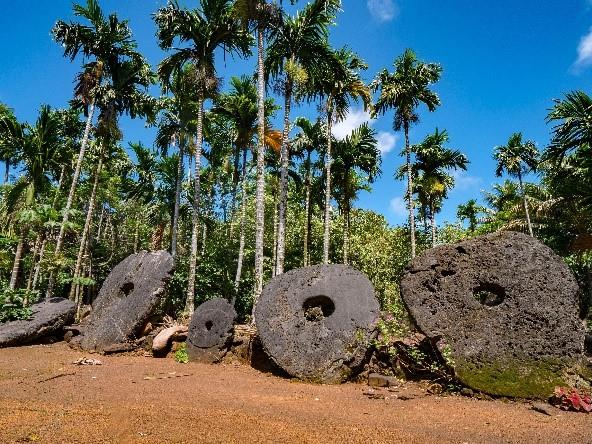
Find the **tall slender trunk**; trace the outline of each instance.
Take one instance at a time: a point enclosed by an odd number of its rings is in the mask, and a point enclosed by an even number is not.
[[[292,80],[288,78],[285,84],[284,125],[282,140],[282,144],[280,156],[280,186],[279,203],[278,226],[277,256],[276,275],[284,273],[285,244],[287,209],[288,179],[288,172],[290,152],[289,143],[290,121],[290,116],[292,92],[293,87]]]
[[[73,301],[75,300],[76,294],[79,284],[76,282],[80,275],[83,258],[89,238],[92,220],[100,176],[103,164],[103,151],[102,146],[99,149],[99,161],[96,170],[85,222],[81,239],[72,281],[69,298]]]
[[[77,289],[74,298],[77,306],[76,317],[76,322],[80,322],[81,310],[84,298],[84,286],[80,285],[76,285]],[[84,255],[86,259],[84,267],[82,271],[82,277],[92,278],[92,274],[91,261],[89,257],[90,242],[86,242]]]
[[[62,220],[54,254],[56,261],[59,257],[64,239],[66,226],[69,219],[69,215],[73,202],[79,178],[86,149],[88,144],[91,126],[95,108],[95,102],[93,98],[90,108],[80,149],[77,159],[68,197]],[[55,277],[56,271],[52,271],[50,275],[46,296],[48,298],[52,297],[55,283]]]
[[[179,137],[179,151],[178,155],[179,157],[177,167],[177,174],[175,187],[175,198],[174,209],[171,232],[171,254],[176,264],[177,252],[178,226],[180,209],[180,198],[184,171],[183,167],[184,145],[183,139]]]
[[[430,204],[430,215],[431,221],[430,223],[431,227],[432,247],[432,248],[436,246],[437,237],[436,234],[436,226],[435,209],[433,204],[434,203]]]
[[[323,250],[323,263],[328,265],[329,261],[330,232],[331,214],[330,216],[331,194],[331,170],[332,160],[331,156],[332,140],[332,112],[330,103],[328,100],[327,107],[327,149],[325,163],[325,173],[326,177],[325,194],[324,225]]]
[[[139,242],[139,233],[140,221],[138,220],[135,221],[134,234],[134,240],[133,249],[134,253],[137,253],[138,252]]]
[[[277,190],[274,190],[273,201],[273,226],[274,230],[273,233],[273,244],[272,267],[272,277],[276,277],[277,265],[277,250],[278,228],[278,209]]]
[[[309,245],[311,216],[310,205],[311,183],[311,152],[309,149],[307,152],[306,168],[305,191],[305,214],[304,231],[303,254],[303,266],[305,267],[309,265]]]
[[[203,131],[204,99],[204,95],[201,91],[198,101],[197,138],[195,149],[194,174],[194,200],[192,220],[192,232],[191,249],[189,267],[188,285],[186,298],[185,313],[191,318],[195,307],[195,286],[197,263],[199,213],[200,211],[200,174],[202,150]]]
[[[60,194],[61,194],[61,190],[63,183],[63,182],[65,175],[65,166],[62,166],[61,170],[60,175],[56,189],[53,201],[52,202],[52,208],[55,208],[58,199]]]
[[[521,172],[519,170],[518,174],[520,190],[521,193],[523,198],[523,204],[525,212],[526,220],[530,236],[534,237],[532,226],[530,218],[528,205],[526,192],[524,187],[523,184]]]
[[[20,235],[15,254],[15,257],[11,274],[11,277],[9,286],[10,290],[15,290],[17,285],[21,262],[23,253],[25,236],[25,231],[23,230]]]
[[[409,122],[405,121],[404,124],[405,142],[406,162],[408,181],[407,194],[409,213],[410,232],[411,252],[411,258],[415,258],[416,254],[415,221],[415,216],[413,194],[413,182],[412,171],[411,156],[409,138]]]
[[[240,234],[238,258],[234,285],[235,293],[232,300],[232,305],[234,305],[238,291],[241,279],[244,255],[245,239],[246,206],[247,202],[247,170],[246,166],[247,156],[247,150],[243,149],[241,180],[242,185],[241,188],[241,205],[240,228]]]
[[[42,261],[43,261],[45,250],[45,248],[47,244],[47,238],[44,234],[39,254],[39,257],[37,262],[35,266],[35,269],[32,284],[32,290],[35,290],[37,288],[37,284],[39,281],[40,274]]]
[[[4,184],[8,184],[9,182],[10,164],[10,159],[6,159],[5,162],[5,169]]]
[[[96,237],[97,243],[101,241],[101,236],[103,233],[103,224],[105,216],[105,209],[103,205],[101,207],[101,211],[98,223],[97,233]]]
[[[349,199],[348,195],[349,191],[349,174],[348,169],[346,169],[345,176],[344,190],[343,209],[343,261],[344,264],[348,264],[349,242],[349,235],[350,221],[349,217],[350,212]]]
[[[254,301],[253,306],[255,306],[261,294],[263,287],[264,244],[265,176],[265,145],[264,141],[265,131],[265,89],[264,66],[264,27],[261,23],[257,29],[258,55],[258,141],[256,157],[256,213],[255,236],[255,278]]]
[[[34,274],[36,267],[36,261],[40,248],[42,235],[38,233],[35,243],[32,259],[31,266],[29,271],[29,275],[27,281],[27,285],[26,289],[27,293],[27,300],[28,298],[28,294],[32,288],[32,282]],[[28,305],[28,299],[27,302]]]

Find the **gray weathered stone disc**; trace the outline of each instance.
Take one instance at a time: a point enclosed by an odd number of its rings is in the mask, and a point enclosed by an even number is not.
[[[105,280],[95,301],[80,343],[82,349],[102,351],[113,345],[127,342],[136,338],[150,318],[155,315],[162,306],[165,293],[165,287],[173,269],[173,258],[167,251],[143,252],[131,255],[114,267]]]
[[[379,307],[372,284],[365,275],[347,265],[320,265],[293,270],[276,277],[266,286],[255,309],[255,320],[263,348],[273,361],[291,375],[304,380],[328,383],[338,383],[346,380],[359,370],[367,356],[370,338],[379,315]]]
[[[217,298],[205,302],[196,309],[192,317],[190,324],[186,343],[187,345],[187,350],[190,361],[206,363],[214,363],[222,359],[227,351],[232,337],[234,321],[237,315],[235,310],[231,304],[226,300],[221,298]]]
[[[413,261],[406,271],[401,284],[402,298],[421,331],[442,346],[446,343],[452,356],[456,373],[460,380],[470,387],[496,395],[524,397],[547,397],[553,390],[553,386],[560,383],[565,366],[579,359],[583,352],[584,332],[582,323],[578,317],[578,286],[569,268],[551,249],[532,237],[517,232],[499,232],[451,245],[443,245],[428,251]]]
[[[76,310],[76,305],[72,302],[66,299],[56,297],[31,306],[32,314],[30,320],[19,320],[0,324],[0,347],[6,347],[23,345],[37,341],[54,333],[58,333],[63,327],[73,322]]]

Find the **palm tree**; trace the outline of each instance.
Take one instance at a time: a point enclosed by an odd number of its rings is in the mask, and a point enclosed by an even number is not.
[[[352,187],[360,173],[367,175],[367,182],[372,183],[376,176],[380,174],[381,156],[377,146],[376,132],[366,123],[356,129],[342,141],[336,142],[334,158],[334,176],[342,196],[342,201],[341,205],[344,222],[343,233],[343,263],[348,264],[348,255],[351,202],[357,190]]]
[[[374,115],[382,115],[391,109],[395,109],[393,124],[393,128],[396,132],[403,129],[405,137],[405,148],[408,183],[407,184],[407,195],[409,210],[409,219],[411,238],[411,253],[412,259],[416,254],[415,227],[413,194],[413,177],[409,136],[410,126],[420,120],[416,109],[423,103],[431,113],[440,105],[440,100],[437,94],[429,89],[430,85],[438,81],[441,75],[442,69],[438,64],[421,62],[410,48],[394,61],[395,72],[390,73],[385,69],[380,72],[373,81],[371,86],[374,91],[380,90],[380,96],[374,107]]]
[[[115,13],[105,17],[97,0],[87,0],[86,5],[74,4],[74,14],[88,22],[88,24],[57,22],[52,31],[54,38],[64,49],[64,56],[74,61],[80,53],[87,59],[92,59],[84,65],[83,70],[78,76],[78,80],[74,92],[76,97],[83,105],[87,121],[74,172],[66,205],[63,212],[63,217],[55,249],[55,257],[59,257],[76,190],[89,137],[95,110],[97,89],[101,84],[105,76],[110,74],[109,70],[123,58],[133,57],[137,56],[136,44],[133,40],[131,31],[126,20],[120,21]],[[48,289],[48,297],[53,293],[53,274]]]
[[[8,194],[6,199],[8,210],[13,213],[19,211],[21,222],[19,232],[19,238],[10,280],[10,289],[15,289],[17,285],[24,245],[30,222],[36,217],[36,211],[39,198],[50,189],[52,177],[50,172],[58,170],[63,146],[61,120],[60,115],[45,105],[40,108],[39,116],[34,126],[18,123],[9,116],[0,119],[0,138],[6,146],[12,147],[17,153],[16,161],[23,165],[24,173],[14,185]]]
[[[98,159],[94,174],[94,179],[73,277],[75,281],[79,278],[83,257],[89,237],[99,182],[106,154],[110,154],[109,148],[116,146],[116,141],[122,137],[118,122],[119,116],[126,114],[133,118],[146,117],[153,121],[156,108],[154,99],[147,94],[148,87],[154,83],[154,76],[146,60],[136,53],[133,58],[117,62],[109,68],[110,76],[97,89],[95,100],[97,106],[100,110],[97,123],[96,134],[98,140],[97,153]],[[70,299],[74,299],[76,286],[71,287]]]
[[[323,263],[329,263],[330,228],[331,185],[332,145],[333,137],[332,133],[333,123],[337,123],[346,117],[352,103],[361,98],[365,112],[371,107],[371,97],[370,90],[360,77],[360,71],[367,69],[367,64],[356,54],[346,47],[335,51],[331,51],[324,64],[320,66],[320,72],[312,78],[309,86],[310,94],[319,95],[324,99],[324,110],[326,114],[326,137],[327,143],[325,155],[325,191],[323,251]]]
[[[163,112],[159,122],[156,140],[156,145],[162,154],[166,155],[170,145],[178,145],[177,168],[175,190],[175,202],[171,230],[171,244],[170,249],[173,260],[177,261],[177,246],[179,218],[181,203],[181,190],[184,177],[184,157],[192,142],[192,135],[196,133],[197,93],[194,71],[190,65],[172,75],[172,79],[161,79],[164,92],[170,90],[173,95],[162,99],[163,103]]]
[[[509,139],[506,145],[496,147],[494,151],[494,159],[497,163],[496,170],[496,175],[500,178],[505,170],[510,176],[518,178],[520,194],[522,195],[523,203],[529,234],[534,237],[532,226],[530,219],[527,197],[524,187],[523,180],[523,175],[536,170],[538,162],[539,153],[534,142],[530,141],[523,142],[521,133],[514,133]]]
[[[305,216],[304,231],[303,254],[303,266],[310,266],[310,236],[312,220],[311,193],[312,193],[313,171],[312,155],[315,151],[320,152],[326,149],[326,134],[321,119],[319,119],[313,124],[308,118],[300,117],[295,120],[295,126],[301,130],[291,143],[295,153],[305,153],[304,167],[305,171],[304,175],[305,179]]]
[[[557,161],[562,159],[566,154],[585,146],[592,146],[592,127],[589,122],[592,117],[592,98],[582,91],[575,91],[567,94],[563,100],[556,100],[554,105],[547,117],[547,122],[556,124],[553,128],[553,136],[550,145],[545,153],[545,159]]]
[[[436,245],[436,225],[435,214],[440,210],[442,201],[446,198],[448,191],[454,187],[454,178],[448,171],[460,169],[466,170],[468,162],[467,157],[458,150],[444,147],[449,140],[448,132],[436,129],[434,133],[427,136],[422,143],[410,146],[410,151],[415,154],[415,160],[412,165],[412,173],[421,184],[420,193],[425,199],[431,220],[432,247]],[[404,178],[406,166],[402,166],[397,173],[398,178]]]
[[[195,284],[197,260],[197,242],[199,218],[200,176],[203,134],[204,102],[208,95],[217,88],[217,80],[215,66],[215,50],[221,47],[230,52],[236,52],[245,56],[249,54],[250,38],[239,25],[232,13],[232,4],[230,0],[200,0],[200,8],[192,10],[182,9],[176,1],[171,1],[153,16],[158,28],[157,35],[160,47],[167,51],[174,50],[173,54],[162,61],[158,68],[161,79],[171,79],[173,74],[180,71],[189,64],[193,65],[198,94],[197,131],[194,166],[194,195],[192,235],[186,306],[185,311],[189,316],[193,313],[195,301]],[[177,40],[184,46],[178,47],[174,45]]]
[[[257,40],[257,82],[258,138],[256,160],[256,202],[255,265],[255,276],[254,307],[263,289],[264,241],[265,179],[265,147],[264,143],[265,131],[265,71],[264,64],[265,54],[264,41],[266,32],[273,25],[277,25],[281,18],[280,10],[276,5],[265,0],[235,0],[234,7],[235,14],[241,22],[244,28],[256,32]]]
[[[248,149],[253,146],[254,138],[258,131],[258,112],[256,87],[252,79],[246,76],[239,78],[234,76],[231,80],[231,89],[229,93],[218,96],[215,100],[215,106],[212,111],[230,120],[234,129],[234,143],[235,149],[234,162],[232,203],[231,208],[235,208],[235,197],[239,176],[239,157],[242,152],[242,158],[240,178],[241,188],[240,222],[239,250],[235,280],[235,291],[237,291],[241,280],[245,241],[246,206],[247,202],[247,157]],[[277,110],[272,99],[267,99],[265,105],[265,111],[270,114]],[[273,132],[266,130],[264,136],[266,144],[274,144]]]
[[[11,162],[13,162],[16,155],[16,151],[14,147],[7,143],[7,142],[4,138],[0,137],[0,160],[5,161],[5,168],[4,183],[8,184],[9,180],[10,166]],[[16,117],[14,115],[12,110],[7,106],[1,103],[0,104],[0,120],[10,127],[15,125],[16,121]]]
[[[293,96],[297,88],[306,84],[311,76],[322,73],[318,68],[331,54],[327,43],[329,25],[333,23],[335,16],[341,5],[341,0],[315,0],[294,16],[286,16],[282,25],[274,27],[271,31],[271,40],[266,59],[266,67],[270,76],[280,82],[279,88],[284,96],[284,119],[283,140],[280,156],[280,189],[278,223],[278,241],[276,274],[282,274],[284,267],[285,245],[286,211],[287,203],[289,150],[290,114]]]
[[[485,212],[485,208],[479,205],[475,199],[470,199],[467,203],[459,205],[457,212],[457,216],[461,221],[468,220],[469,222],[469,229],[472,234],[474,234],[477,224],[479,220],[478,215]]]

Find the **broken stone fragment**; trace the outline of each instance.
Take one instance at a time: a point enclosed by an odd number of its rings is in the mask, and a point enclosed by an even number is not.
[[[30,318],[26,320],[18,320],[0,324],[0,347],[6,347],[26,345],[43,339],[44,338],[61,332],[63,328],[73,322],[76,310],[76,305],[72,302],[66,299],[56,297],[30,306],[32,313]]]

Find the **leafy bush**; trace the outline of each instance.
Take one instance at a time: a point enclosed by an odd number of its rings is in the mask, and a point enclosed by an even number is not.
[[[5,288],[0,293],[0,323],[24,319],[28,319],[32,313],[29,304],[35,301],[37,297],[36,294],[22,289],[12,290]]]
[[[189,362],[189,360],[187,352],[186,343],[182,343],[181,347],[176,351],[174,357],[177,362],[185,364]]]

